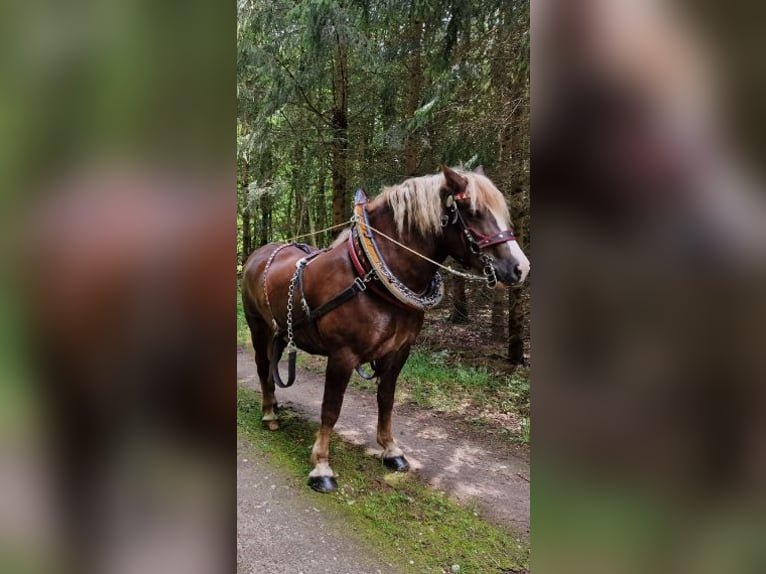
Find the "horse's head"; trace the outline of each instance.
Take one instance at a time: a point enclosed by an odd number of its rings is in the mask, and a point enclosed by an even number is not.
[[[450,255],[467,267],[481,271],[490,278],[494,274],[498,280],[508,285],[518,285],[524,281],[530,269],[530,263],[518,244],[512,229],[507,205],[501,193],[484,174],[482,167],[473,172],[459,172],[443,165],[444,184],[440,190],[444,213],[442,222],[445,242]]]

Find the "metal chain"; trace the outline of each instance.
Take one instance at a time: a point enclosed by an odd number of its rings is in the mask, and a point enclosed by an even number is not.
[[[483,271],[484,277],[489,288],[494,289],[498,282],[497,276],[493,265],[492,264],[494,260],[492,256],[485,254],[481,254],[480,259],[483,265]]]
[[[293,322],[293,314],[294,302],[295,286],[300,269],[305,262],[305,257],[296,263],[296,270],[291,279],[288,287],[287,304],[286,329],[287,329],[287,344],[286,349],[290,352],[295,350],[296,348],[294,341]]]
[[[278,328],[278,326],[272,310],[268,290],[267,279],[269,270],[277,254],[289,245],[281,245],[273,251],[268,259],[263,271],[263,285],[265,301],[268,309],[272,317],[272,322],[275,332]]]
[[[406,299],[405,303],[426,310],[430,309],[440,303],[444,295],[444,290],[443,281],[438,271],[434,276],[425,294],[419,295],[413,291],[393,274],[385,265],[382,265],[380,270],[390,282],[398,290],[402,297],[399,297],[395,292],[394,294],[399,300]]]

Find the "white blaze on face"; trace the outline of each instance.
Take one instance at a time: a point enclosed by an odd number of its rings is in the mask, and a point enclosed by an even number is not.
[[[530,269],[530,262],[521,249],[517,241],[514,240],[507,243],[514,258],[518,260],[521,271],[521,275],[519,283],[523,283]]]
[[[516,240],[504,242],[504,244],[510,252],[511,257],[517,260],[519,266],[521,271],[521,276],[518,283],[519,284],[523,283],[529,273],[530,267],[530,262],[520,247]],[[497,218],[496,221],[499,230],[510,229],[508,222],[504,222]],[[500,249],[501,253],[504,248],[501,245]]]

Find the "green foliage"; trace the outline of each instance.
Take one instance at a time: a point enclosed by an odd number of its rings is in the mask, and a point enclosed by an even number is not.
[[[332,466],[342,486],[337,494],[317,496],[307,492],[313,505],[339,513],[349,524],[350,529],[359,533],[381,557],[397,565],[403,572],[438,573],[450,571],[452,564],[458,564],[462,573],[496,573],[518,571],[528,567],[529,547],[511,533],[485,522],[472,510],[459,506],[444,495],[431,489],[413,474],[403,475],[388,473],[379,460],[368,455],[363,447],[353,446],[334,436],[332,442]],[[257,394],[241,387],[238,391],[238,430],[258,452],[265,452],[273,463],[278,464],[295,477],[294,487],[308,489],[304,482],[311,468],[308,459],[308,448],[313,442],[318,427],[284,410],[280,413],[281,430],[274,432],[265,430],[260,420],[260,407]]]
[[[238,125],[239,191],[245,197],[253,189],[272,189],[270,201],[250,205],[255,235],[259,235],[262,210],[268,210],[272,222],[265,232],[269,240],[285,239],[328,224],[332,193],[347,193],[359,185],[374,194],[382,185],[398,182],[412,171],[419,174],[435,171],[442,161],[455,166],[475,156],[502,189],[510,194],[512,185],[526,185],[525,163],[509,161],[511,150],[501,147],[499,136],[507,126],[525,124],[528,113],[529,12],[528,1],[394,0],[373,3],[362,0],[310,0],[298,3],[286,0],[240,0],[238,7]],[[334,114],[341,106],[347,114],[348,125],[345,132],[338,132]],[[523,139],[513,157],[526,157],[529,143]],[[348,159],[338,164],[338,136]],[[344,172],[345,183],[333,179],[332,170]],[[515,211],[523,211],[529,194],[513,198],[525,204]],[[345,93],[347,101],[338,100]]]
[[[237,329],[237,347],[248,347],[250,344],[250,333],[246,321],[240,297],[238,294],[236,301]]]
[[[482,426],[495,427],[502,423],[500,434],[515,442],[529,444],[530,396],[529,372],[525,369],[518,369],[509,375],[501,375],[485,368],[465,365],[458,360],[450,357],[447,351],[432,352],[416,349],[410,356],[399,378],[398,396],[400,400],[408,400],[420,406],[462,415]]]

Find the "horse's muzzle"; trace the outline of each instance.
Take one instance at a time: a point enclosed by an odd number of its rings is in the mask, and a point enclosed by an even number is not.
[[[498,280],[508,286],[512,286],[521,284],[526,276],[526,273],[523,265],[515,259],[513,259],[496,261],[493,266]]]

